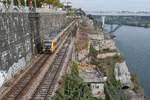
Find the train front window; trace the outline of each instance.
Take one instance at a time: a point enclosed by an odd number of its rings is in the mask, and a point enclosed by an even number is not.
[[[44,45],[46,48],[50,48],[51,46],[51,42],[49,41],[44,41]]]

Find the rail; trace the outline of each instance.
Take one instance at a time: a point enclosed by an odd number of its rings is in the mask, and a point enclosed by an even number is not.
[[[8,93],[6,93],[6,95],[1,99],[4,100],[15,100],[19,98],[19,96],[23,94],[23,90],[27,87],[27,85],[32,83],[32,78],[33,80],[36,76],[37,77],[38,74],[43,65],[48,59],[50,55],[48,54],[43,54],[41,58],[37,61],[33,67],[31,67],[31,69],[18,81],[20,82],[16,82],[18,83],[14,85],[13,88],[12,87]]]
[[[63,66],[64,60],[65,57],[68,50],[71,39],[69,37],[67,40],[60,51],[58,53],[54,61],[49,69],[45,75],[45,76],[35,91],[35,93],[33,94],[31,99],[34,100],[46,100],[51,98],[55,85],[59,76],[59,74]]]
[[[69,31],[70,35],[69,33],[64,39],[59,47],[56,51],[57,51],[52,58],[52,63],[50,63],[50,67],[48,67],[46,71],[44,73],[40,80],[36,86],[32,91],[28,98],[41,100],[42,99],[46,99],[46,100],[51,97],[58,79],[59,79],[59,76],[65,62],[66,61],[64,61],[68,53],[68,52],[71,42],[72,44],[71,39],[72,34]],[[34,80],[38,78],[39,75],[43,69],[44,65],[48,60],[51,56],[50,54],[42,54],[38,61],[36,61],[36,62],[23,76],[15,83],[14,84],[6,93],[4,93],[0,99],[3,100],[19,100],[23,98],[27,95],[30,90],[28,89],[30,88],[34,85],[35,81]]]

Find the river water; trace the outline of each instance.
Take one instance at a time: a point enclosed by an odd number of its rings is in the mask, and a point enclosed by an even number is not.
[[[131,72],[136,73],[138,76],[141,84],[144,89],[145,94],[148,100],[150,100],[150,29],[146,28],[138,27],[126,26],[122,26],[114,33],[116,36],[116,44],[118,48],[119,48],[121,53],[122,53],[126,60],[128,66]],[[109,29],[108,26],[107,24],[107,29]]]

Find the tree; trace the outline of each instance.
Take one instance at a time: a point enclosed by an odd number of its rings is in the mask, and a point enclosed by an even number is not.
[[[63,8],[64,7],[63,3],[59,3],[58,6],[59,8]]]
[[[52,100],[101,100],[103,99],[95,98],[94,97],[93,99],[91,90],[87,83],[83,82],[83,81],[79,76],[79,68],[78,68],[79,66],[77,62],[72,62],[71,67],[70,65],[71,71],[71,73],[65,75],[63,83],[61,87],[56,93],[54,97],[53,96]]]
[[[54,6],[59,6],[60,5],[60,1],[58,0],[45,0],[44,2],[48,4],[50,4]]]

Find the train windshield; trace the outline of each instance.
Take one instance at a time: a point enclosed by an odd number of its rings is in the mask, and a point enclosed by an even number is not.
[[[51,45],[51,41],[44,41],[44,46],[46,47],[50,47]]]

